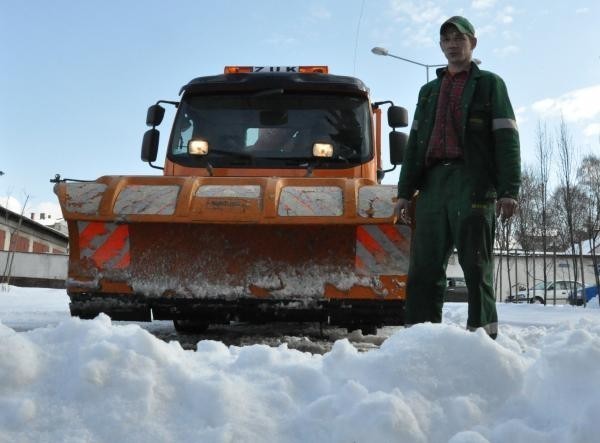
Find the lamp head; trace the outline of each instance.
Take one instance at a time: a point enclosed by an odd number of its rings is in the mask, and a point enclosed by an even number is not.
[[[372,48],[371,52],[377,55],[387,56],[389,53],[387,49],[382,47],[376,47]]]

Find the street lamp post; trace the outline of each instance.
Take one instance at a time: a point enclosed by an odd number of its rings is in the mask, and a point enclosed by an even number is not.
[[[426,68],[426,74],[427,82],[429,82],[429,68],[440,67],[446,66],[446,64],[426,64],[409,59],[398,56],[391,53],[385,48],[381,47],[375,47],[370,51],[377,55],[385,56],[389,56],[398,59],[411,63],[421,66]]]
[[[375,47],[370,51],[377,55],[385,56],[389,56],[398,59],[424,67],[426,68],[426,74],[427,82],[429,82],[429,68],[438,67],[443,67],[448,65],[446,64],[433,64],[435,65],[426,64],[405,58],[392,54],[385,48],[381,47]],[[478,65],[481,65],[481,60],[473,57],[472,61]]]

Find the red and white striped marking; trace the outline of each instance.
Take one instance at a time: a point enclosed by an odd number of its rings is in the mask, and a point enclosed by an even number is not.
[[[107,222],[90,222],[78,221],[80,260],[89,259],[93,261],[97,268],[102,269],[123,269],[128,267],[130,263],[129,230],[127,224],[119,224]]]
[[[380,225],[362,225],[357,227],[356,234],[356,252],[355,263],[357,271],[362,274],[377,275],[404,275],[408,273],[408,268],[410,249],[410,228],[405,225],[382,224]]]

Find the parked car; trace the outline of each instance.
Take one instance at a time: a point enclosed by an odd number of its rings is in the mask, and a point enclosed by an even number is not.
[[[446,302],[468,302],[468,292],[466,284],[464,277],[447,277],[447,285],[444,300]]]
[[[593,298],[600,295],[600,287],[595,285],[589,286],[584,289],[578,289],[577,291],[573,291],[569,294],[568,301],[571,305],[583,305],[583,296],[585,293],[586,304]]]
[[[580,282],[564,280],[554,282],[550,281],[546,282],[540,282],[531,288],[529,290],[529,295],[526,289],[519,290],[516,294],[509,295],[505,300],[505,302],[519,303],[537,303],[546,304],[546,302],[554,303],[554,294],[556,291],[556,303],[561,304],[568,303],[570,294],[583,288],[583,286]],[[544,294],[544,288],[546,288],[546,294]],[[545,295],[547,299],[543,299]]]

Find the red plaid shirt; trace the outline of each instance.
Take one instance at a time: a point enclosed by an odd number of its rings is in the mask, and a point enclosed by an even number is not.
[[[463,152],[459,138],[459,131],[462,113],[461,111],[460,102],[469,73],[467,70],[453,75],[446,71],[442,79],[436,111],[435,121],[428,147],[427,158],[427,164],[432,165],[441,160],[462,158]]]

